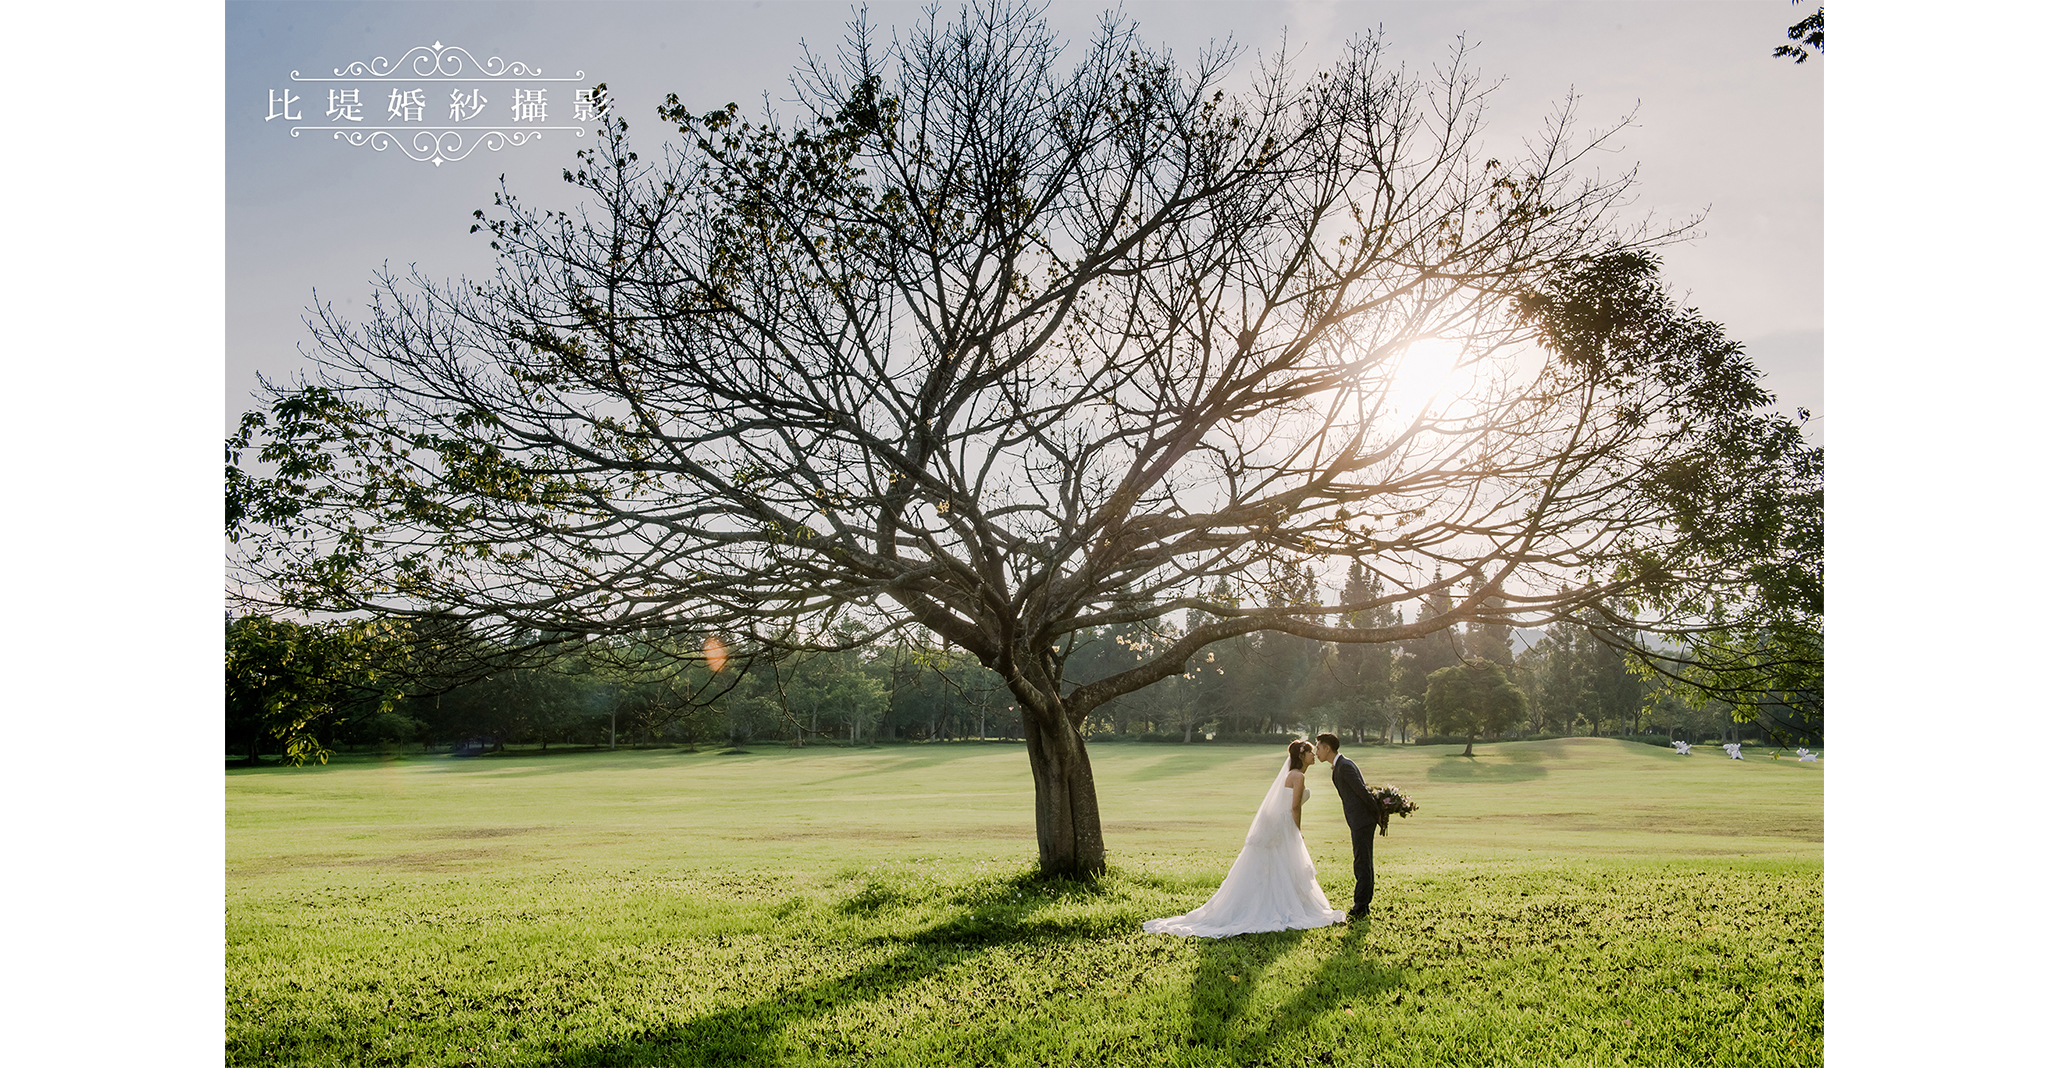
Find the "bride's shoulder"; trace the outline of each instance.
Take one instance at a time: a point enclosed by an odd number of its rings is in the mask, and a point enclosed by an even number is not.
[[[1291,786],[1300,785],[1305,779],[1305,775],[1303,771],[1299,769],[1289,770],[1284,781],[1286,785]]]

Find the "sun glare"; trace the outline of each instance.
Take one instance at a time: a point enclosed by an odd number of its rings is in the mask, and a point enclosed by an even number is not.
[[[1408,345],[1400,357],[1388,389],[1389,406],[1397,416],[1404,420],[1412,419],[1429,409],[1439,411],[1471,386],[1473,368],[1459,366],[1463,348],[1455,341],[1432,337],[1420,339]]]

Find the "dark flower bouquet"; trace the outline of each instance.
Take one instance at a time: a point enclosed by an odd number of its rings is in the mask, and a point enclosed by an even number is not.
[[[1392,785],[1369,786],[1368,791],[1379,803],[1381,810],[1379,829],[1382,836],[1387,834],[1389,817],[1397,814],[1405,818],[1419,808],[1419,804]]]

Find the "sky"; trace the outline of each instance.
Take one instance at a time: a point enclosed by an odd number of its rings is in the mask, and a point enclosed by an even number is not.
[[[328,90],[359,88],[365,125],[389,124],[389,91],[421,82],[311,81],[354,63],[396,62],[414,48],[464,48],[475,60],[520,63],[560,82],[518,81],[516,87],[549,88],[549,125],[572,126],[573,89],[604,81],[645,156],[669,128],[653,112],[670,92],[696,111],[733,101],[758,114],[764,97],[780,104],[805,47],[827,53],[841,42],[853,8],[838,2],[233,2],[226,5],[226,422],[250,407],[257,373],[282,378],[303,365],[307,309],[318,299],[355,320],[380,266],[440,281],[490,272],[487,235],[469,233],[475,209],[489,206],[500,182],[535,207],[573,205],[577,192],[559,174],[590,141],[561,128],[524,143],[434,163],[292,127],[345,124],[325,117]],[[1239,78],[1284,49],[1311,70],[1350,37],[1380,29],[1394,59],[1421,71],[1443,63],[1462,36],[1478,73],[1498,85],[1489,99],[1488,143],[1511,151],[1575,93],[1579,129],[1586,135],[1634,119],[1595,159],[1603,175],[1637,168],[1638,194],[1626,217],[1679,222],[1703,216],[1692,239],[1663,251],[1673,290],[1747,346],[1785,410],[1808,408],[1815,441],[1825,429],[1822,371],[1822,67],[1770,56],[1785,31],[1787,5],[1774,2],[1303,3],[1136,0],[1123,6],[1145,36],[1187,59],[1225,40],[1240,46]],[[1047,16],[1070,41],[1083,41],[1109,6],[1089,0],[1053,0]],[[514,123],[510,85],[472,82],[503,122]],[[880,26],[909,24],[920,4],[872,3],[869,17]],[[446,87],[433,85],[436,117],[445,109]],[[274,105],[296,96],[297,111]]]

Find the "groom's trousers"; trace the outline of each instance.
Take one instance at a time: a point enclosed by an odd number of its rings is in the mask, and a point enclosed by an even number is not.
[[[1377,829],[1376,821],[1362,824],[1352,824],[1350,828],[1353,848],[1355,885],[1354,902],[1351,911],[1357,915],[1367,912],[1374,896],[1373,839]]]

